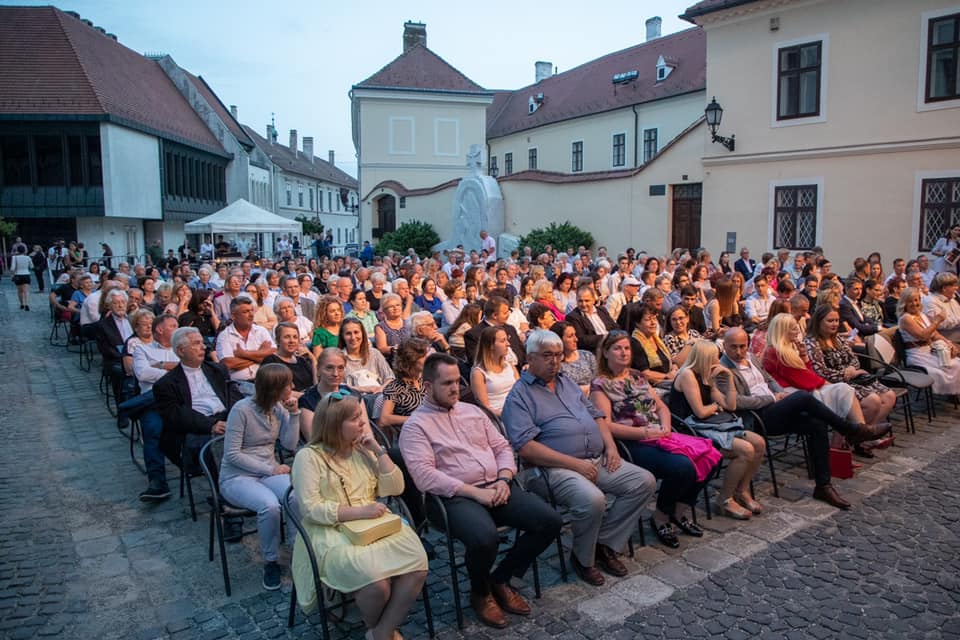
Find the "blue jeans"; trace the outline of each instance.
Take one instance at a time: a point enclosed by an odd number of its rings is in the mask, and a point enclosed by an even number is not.
[[[142,433],[144,462],[150,486],[166,486],[167,482],[166,475],[165,457],[160,447],[160,443],[163,426],[163,422],[159,413],[155,409],[150,409],[141,414],[140,421]]]
[[[635,442],[625,441],[634,463],[647,470],[661,481],[656,504],[658,510],[667,515],[674,515],[677,502],[692,506],[696,504],[697,497],[704,484],[697,481],[695,468],[691,460],[683,455],[668,452],[654,446],[644,445]]]

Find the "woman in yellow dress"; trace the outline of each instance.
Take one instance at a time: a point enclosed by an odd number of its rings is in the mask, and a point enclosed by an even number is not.
[[[321,581],[328,587],[344,593],[353,593],[367,629],[366,638],[373,640],[394,640],[400,636],[396,629],[404,621],[427,577],[428,561],[420,539],[406,523],[399,532],[364,546],[353,545],[337,525],[346,521],[377,518],[387,512],[386,506],[376,501],[376,497],[399,495],[405,488],[402,473],[373,438],[360,402],[348,394],[334,392],[320,402],[315,413],[311,440],[296,456],[292,470],[292,481],[301,516],[318,561]],[[303,539],[298,537],[294,549],[292,571],[299,603],[305,611],[312,611],[318,600]]]

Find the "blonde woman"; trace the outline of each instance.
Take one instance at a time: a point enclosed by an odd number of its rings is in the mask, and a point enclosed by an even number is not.
[[[427,577],[428,561],[418,535],[406,524],[402,524],[400,531],[364,546],[354,545],[338,527],[339,523],[380,517],[388,512],[387,507],[375,499],[379,496],[396,496],[404,492],[403,474],[372,436],[361,402],[349,395],[333,393],[321,400],[314,415],[310,443],[298,452],[292,468],[292,481],[298,506],[308,538],[297,537],[292,558],[292,572],[299,603],[306,610],[315,609],[317,598],[310,562],[304,544],[310,544],[317,556],[321,580],[325,586],[341,592],[354,594],[366,629],[367,640],[394,640],[399,637],[397,629],[405,620]]]
[[[736,391],[730,371],[721,365],[719,349],[714,342],[700,341],[692,346],[686,361],[677,374],[670,397],[670,411],[682,418],[701,436],[710,438],[729,462],[720,495],[721,507],[724,514],[731,518],[744,520],[763,512],[763,507],[751,496],[750,483],[764,460],[765,442],[760,435],[736,426]],[[716,382],[723,377],[727,394],[721,391]]]
[[[923,313],[921,289],[913,287],[906,287],[900,296],[897,307],[898,329],[906,347],[906,361],[908,365],[923,367],[933,379],[933,392],[939,394],[960,394],[960,363],[957,346],[946,339],[937,329],[946,317],[940,313],[932,319]]]

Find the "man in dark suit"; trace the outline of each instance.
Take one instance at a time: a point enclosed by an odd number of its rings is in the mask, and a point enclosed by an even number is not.
[[[315,303],[305,296],[301,296],[301,290],[299,282],[296,276],[288,276],[283,282],[283,294],[293,300],[297,314],[302,316],[313,322],[315,317]],[[336,291],[332,293],[336,296]]]
[[[230,382],[228,373],[221,364],[204,361],[205,347],[202,336],[196,328],[182,327],[175,331],[171,340],[171,346],[181,362],[156,382],[153,387],[155,406],[163,421],[163,432],[161,438],[161,448],[166,456],[177,465],[185,465],[185,471],[191,470],[196,464],[196,454],[211,435],[220,435],[225,432],[227,415],[239,394]],[[189,460],[181,460],[180,452],[185,439]],[[165,497],[142,495],[141,499],[161,500]],[[159,495],[166,486],[165,477],[162,486],[157,487]]]
[[[868,320],[864,316],[860,306],[860,301],[863,290],[863,283],[857,278],[850,278],[846,284],[844,297],[840,299],[839,316],[841,321],[845,323],[851,329],[855,329],[862,338],[877,333],[880,327],[877,322]]]
[[[485,328],[492,326],[501,327],[506,331],[512,352],[516,358],[516,366],[519,371],[525,363],[525,349],[515,328],[511,325],[507,324],[507,320],[510,314],[510,306],[504,297],[493,295],[484,303],[484,319],[464,335],[465,348],[468,360],[472,364],[479,344],[480,336]],[[508,354],[508,361],[512,360]]]
[[[578,348],[589,351],[593,354],[607,333],[617,328],[617,324],[612,318],[605,308],[596,306],[597,296],[592,286],[584,285],[577,290],[577,308],[567,314],[566,319],[574,328],[577,336]]]
[[[98,350],[102,357],[103,369],[110,379],[111,388],[118,403],[125,399],[122,389],[125,376],[122,361],[124,346],[128,338],[134,333],[127,316],[127,309],[128,297],[125,291],[118,288],[109,290],[105,295],[107,296],[106,307],[108,311],[97,323],[95,332]]]
[[[741,327],[727,329],[723,340],[724,354],[719,363],[731,371],[736,393],[737,412],[742,412],[746,424],[753,429],[751,411],[756,413],[764,423],[768,437],[791,433],[807,437],[815,482],[813,497],[845,511],[852,505],[840,496],[830,481],[828,424],[853,444],[881,437],[890,429],[889,423],[882,425],[854,424],[844,417],[839,416],[808,392],[800,391],[787,392],[760,366],[748,352],[748,336]],[[717,388],[726,395],[730,381],[726,376],[717,376]]]
[[[750,253],[748,247],[742,247],[740,253],[740,258],[735,262],[734,269],[743,275],[745,280],[748,281],[753,278],[756,266],[756,261],[750,258]]]

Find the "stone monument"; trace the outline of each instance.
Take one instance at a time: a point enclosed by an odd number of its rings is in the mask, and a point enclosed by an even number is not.
[[[480,250],[481,246],[480,231],[485,230],[496,239],[504,232],[504,208],[502,194],[495,178],[483,174],[483,152],[480,144],[471,144],[466,157],[469,175],[461,179],[454,196],[452,208],[452,237],[447,241],[439,243],[432,249],[440,251],[452,249],[459,245],[463,245],[465,251]]]

